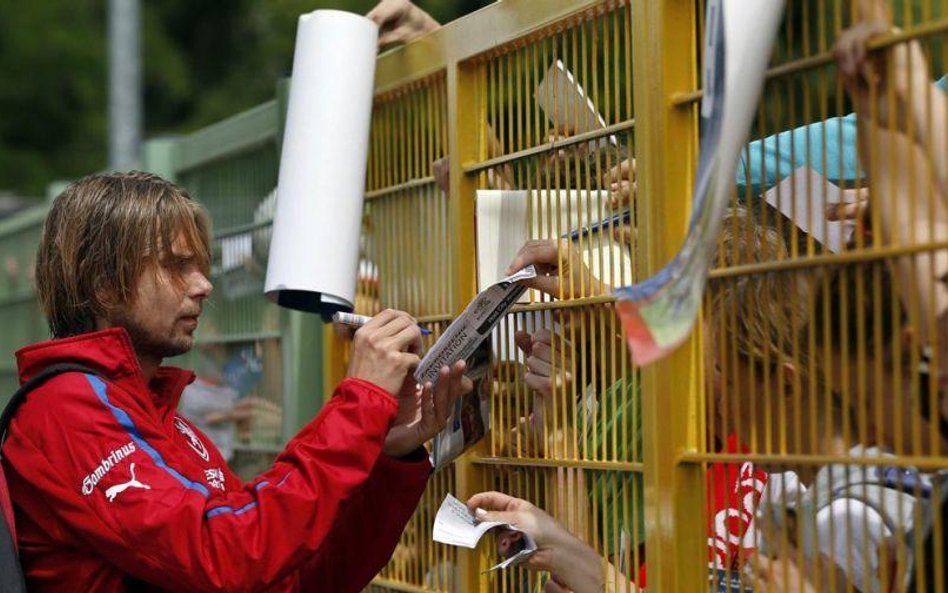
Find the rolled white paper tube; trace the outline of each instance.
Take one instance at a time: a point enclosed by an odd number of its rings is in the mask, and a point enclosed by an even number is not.
[[[378,28],[371,20],[356,14],[333,10],[317,10],[299,18],[277,193],[277,199],[265,286],[265,294],[279,305],[294,309],[319,313],[326,319],[338,310],[351,311],[354,303],[373,94]]]

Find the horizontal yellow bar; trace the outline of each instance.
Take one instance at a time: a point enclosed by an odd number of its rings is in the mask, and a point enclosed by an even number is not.
[[[633,118],[607,127],[574,135],[498,157],[471,164],[462,164],[462,170],[469,174],[475,173],[508,163],[545,153],[549,151],[576,145],[610,135],[634,129],[636,120]]]
[[[413,585],[409,583],[385,578],[377,577],[372,580],[372,585],[395,591],[399,591],[407,593],[431,593],[431,589],[419,586]]]
[[[720,454],[692,452],[686,452],[678,455],[677,460],[679,464],[702,463],[739,463],[749,462],[760,464],[787,465],[811,465],[820,466],[832,464],[839,464],[869,466],[913,467],[924,470],[939,470],[945,468],[945,457],[919,456],[910,456],[902,455],[887,457],[857,457],[825,455],[785,454],[773,454],[751,453]]]
[[[602,296],[576,298],[567,300],[560,300],[547,302],[517,305],[511,308],[511,313],[517,313],[550,310],[561,310],[588,306],[592,305],[614,303],[615,297],[611,295],[601,295]]]
[[[602,7],[602,0],[506,0],[496,2],[461,19],[447,24],[438,30],[411,43],[383,54],[378,58],[375,81],[376,94],[379,94],[431,75],[446,68],[451,63],[464,61],[525,37],[571,15]]]
[[[769,272],[813,268],[819,268],[835,265],[875,261],[948,249],[948,241],[921,244],[886,247],[874,247],[870,249],[853,251],[835,254],[823,254],[777,261],[752,264],[746,264],[713,270],[708,274],[711,279],[741,276]]]
[[[389,186],[366,192],[364,197],[368,200],[374,199],[417,188],[426,186],[435,182],[435,178],[432,176],[414,179],[409,181]]]
[[[910,31],[888,34],[874,38],[867,43],[867,49],[874,50],[889,47],[902,42],[934,35],[948,31],[948,18],[939,20],[915,27]],[[780,78],[792,74],[811,70],[834,63],[836,59],[835,54],[831,51],[821,53],[788,62],[766,70],[765,79]],[[676,93],[672,95],[671,101],[673,105],[684,105],[700,101],[704,93],[700,90],[688,92]]]
[[[625,471],[640,473],[645,470],[642,462],[618,462],[546,458],[478,457],[472,459],[473,463],[480,465],[531,467],[541,468],[558,467],[563,467],[594,470]]]

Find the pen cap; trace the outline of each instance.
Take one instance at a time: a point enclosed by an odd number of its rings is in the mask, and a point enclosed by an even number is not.
[[[265,287],[267,297],[284,307],[321,314],[327,321],[335,311],[351,311],[354,306],[369,135],[373,97],[378,28],[372,21],[359,15],[335,10],[319,10],[301,16],[299,20],[280,166],[276,205]]]

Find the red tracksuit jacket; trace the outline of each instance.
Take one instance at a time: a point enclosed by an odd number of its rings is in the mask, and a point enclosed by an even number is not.
[[[321,412],[291,441],[270,470],[248,484],[240,483],[209,439],[175,412],[181,392],[194,374],[164,366],[147,386],[124,329],[112,329],[28,346],[16,353],[21,382],[55,362],[77,362],[97,370],[103,378],[79,373],[60,374],[31,393],[13,421],[2,453],[14,504],[21,557],[31,593],[74,591],[114,592],[131,591],[347,592],[361,590],[388,560],[426,485],[431,466],[420,449],[410,462],[393,460],[380,451],[397,406],[391,394],[370,383],[353,379],[343,380]]]

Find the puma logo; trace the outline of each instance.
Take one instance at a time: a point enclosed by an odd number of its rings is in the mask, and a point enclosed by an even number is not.
[[[150,486],[142,483],[135,478],[135,464],[133,461],[130,466],[131,479],[127,482],[111,486],[106,491],[106,495],[109,502],[113,502],[119,494],[132,487],[144,489],[150,489]]]

